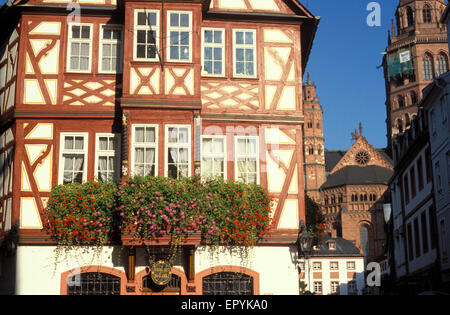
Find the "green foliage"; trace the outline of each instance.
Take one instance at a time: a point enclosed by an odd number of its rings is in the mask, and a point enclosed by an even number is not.
[[[306,224],[307,230],[310,234],[310,235],[314,237],[316,245],[320,244],[323,239],[323,235],[325,227],[324,222],[324,217],[321,210],[320,206],[315,202],[309,196],[305,195],[305,200]]]

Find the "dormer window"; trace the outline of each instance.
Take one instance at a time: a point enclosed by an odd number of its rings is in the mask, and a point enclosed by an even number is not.
[[[334,241],[329,241],[328,244],[328,249],[331,250],[336,250],[336,242]]]

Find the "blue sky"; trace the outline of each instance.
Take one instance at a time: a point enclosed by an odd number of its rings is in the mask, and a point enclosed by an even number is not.
[[[300,0],[314,15],[321,16],[321,19],[307,68],[311,75],[311,80],[316,83],[318,96],[324,110],[324,126],[325,148],[330,149],[348,149],[351,145],[351,132],[355,130],[361,121],[363,125],[363,134],[372,145],[378,148],[386,147],[386,128],[385,93],[383,69],[377,69],[383,59],[381,53],[385,50],[387,43],[387,32],[391,27],[391,21],[394,15],[399,0],[385,0],[377,1],[381,7],[381,27],[368,27],[367,22],[367,16],[372,12],[365,9],[372,0],[347,0],[343,1],[329,0]]]
[[[385,94],[383,70],[377,68],[381,63],[382,57],[381,53],[387,46],[387,31],[391,26],[398,0],[381,0],[377,1],[381,6],[381,27],[368,27],[366,20],[369,13],[366,9],[371,0],[347,0],[343,1],[329,0],[300,0],[314,15],[321,16],[321,19],[307,69],[311,74],[311,79],[316,83],[318,95],[324,110],[324,125],[325,147],[329,149],[348,149],[351,144],[351,132],[355,130],[361,121],[364,127],[363,134],[375,147],[386,147],[385,102]],[[7,0],[0,0],[1,5]]]

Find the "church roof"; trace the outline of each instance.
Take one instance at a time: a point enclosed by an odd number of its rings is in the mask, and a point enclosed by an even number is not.
[[[344,156],[348,151],[349,150],[325,150],[325,164],[326,172],[328,175],[331,171]],[[394,164],[393,163],[392,159],[388,156],[384,149],[376,149],[384,158],[392,164]]]
[[[350,241],[340,237],[332,237],[328,234],[324,234],[323,240],[321,245],[319,249],[313,252],[312,256],[335,256],[333,257],[340,256],[364,256],[360,252],[358,248]],[[329,249],[328,243],[333,240],[336,244],[336,249]]]
[[[354,165],[350,165],[343,168],[328,176],[327,180],[321,187],[322,189],[327,188],[335,187],[345,185],[370,185],[379,184],[388,185],[389,181],[393,174],[393,170],[383,167],[375,165],[361,166]]]

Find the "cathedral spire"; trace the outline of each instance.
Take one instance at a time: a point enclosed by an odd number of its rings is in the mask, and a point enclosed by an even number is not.
[[[396,34],[394,21],[392,18],[392,36],[393,38],[396,37]]]

